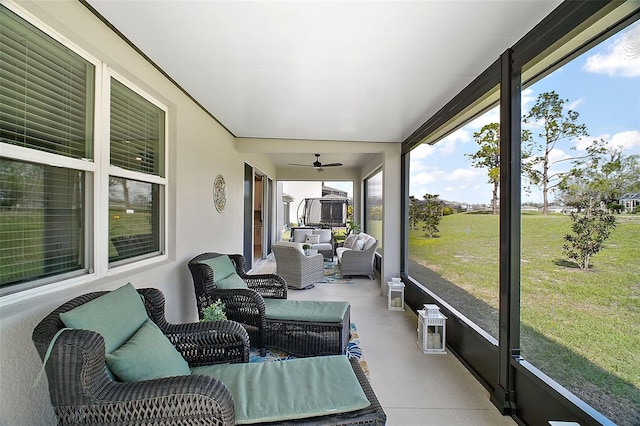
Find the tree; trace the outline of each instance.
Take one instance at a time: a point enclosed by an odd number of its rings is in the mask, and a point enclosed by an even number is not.
[[[478,168],[487,168],[488,181],[492,186],[492,214],[498,214],[498,197],[500,181],[500,123],[491,123],[483,126],[479,132],[474,132],[473,136],[476,142],[479,146],[479,150],[473,154],[466,154],[472,161],[472,166]]]
[[[492,186],[492,214],[498,214],[498,201],[500,181],[500,123],[491,123],[483,126],[479,132],[474,132],[473,136],[476,142],[479,146],[479,150],[473,154],[464,154],[472,159],[472,166],[478,168],[487,168],[488,181]],[[530,132],[524,129],[521,136],[522,154],[524,160],[530,156]],[[523,168],[526,172],[525,166],[529,163],[523,162]]]
[[[423,228],[426,237],[433,238],[439,231],[438,226],[442,218],[442,205],[438,200],[439,194],[427,194],[423,195],[424,201],[419,211],[418,217],[423,223]]]
[[[534,146],[534,150],[541,154],[532,156],[530,160],[532,182],[541,186],[543,194],[543,214],[548,214],[548,192],[555,188],[569,172],[558,172],[554,173],[550,172],[551,167],[560,162],[572,160],[577,164],[582,157],[565,158],[557,161],[552,161],[551,153],[561,139],[576,138],[588,135],[586,125],[576,123],[580,113],[572,110],[564,111],[564,105],[569,100],[561,100],[555,91],[540,94],[535,104],[527,115],[523,118],[523,122],[533,125],[541,125],[542,131],[537,135],[541,141]],[[536,165],[541,170],[535,170]]]
[[[591,257],[598,253],[604,247],[604,243],[609,236],[611,231],[616,225],[615,217],[602,210],[594,199],[590,199],[584,208],[582,213],[571,213],[572,227],[573,234],[565,234],[565,240],[568,243],[563,246],[564,253],[571,259],[575,260],[578,264],[579,268],[588,271]]]
[[[558,186],[562,198],[567,205],[579,206],[591,199],[601,202],[615,210],[621,196],[628,192],[637,192],[640,185],[640,155],[625,155],[622,149],[618,148],[607,150],[605,140],[600,140],[593,143],[587,150],[590,155],[588,160],[571,170],[562,180]]]
[[[409,198],[409,213],[408,211],[409,219],[409,229],[414,230],[419,219],[420,211],[421,207],[418,200],[412,195]]]

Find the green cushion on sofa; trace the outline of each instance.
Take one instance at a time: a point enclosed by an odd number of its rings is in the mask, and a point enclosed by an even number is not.
[[[271,319],[298,321],[320,322],[337,323],[341,322],[349,306],[348,302],[307,301],[283,299],[264,299],[266,307],[266,318]]]
[[[121,380],[127,382],[149,380],[166,377],[189,375],[190,371],[188,364],[182,356],[154,322],[148,319],[132,337],[122,346],[110,354],[106,354],[106,362],[113,373]]]
[[[237,272],[235,266],[231,260],[227,255],[222,255],[215,257],[199,261],[198,263],[204,264],[209,266],[214,272],[214,281],[217,282]]]
[[[274,422],[347,412],[364,408],[370,405],[346,356],[328,356],[296,359],[278,362],[235,364],[220,364],[192,368],[192,373],[212,376],[223,382],[230,391],[234,402],[236,424],[248,424],[266,422]]]
[[[61,319],[67,328],[91,330],[101,334],[105,341],[106,353],[110,353],[125,343],[142,325],[148,318],[147,312],[139,294],[132,285],[129,283],[117,289],[81,305],[69,311],[60,314]]]

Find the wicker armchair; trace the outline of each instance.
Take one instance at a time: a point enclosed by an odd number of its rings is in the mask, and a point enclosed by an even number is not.
[[[103,337],[96,332],[79,329],[67,329],[62,331],[53,344],[45,366],[49,386],[50,398],[60,425],[75,424],[107,424],[111,425],[142,424],[175,425],[200,424],[221,425],[234,424],[234,407],[230,392],[223,383],[212,377],[202,376],[181,376],[138,382],[117,382],[108,376],[105,367],[105,345]],[[149,316],[176,347],[191,367],[222,363],[248,362],[249,350],[248,334],[240,324],[230,321],[184,324],[171,324],[166,322],[164,314],[164,296],[158,289],[139,289]],[[95,292],[78,297],[64,304],[48,315],[35,328],[31,339],[44,362],[51,340],[65,327],[59,315],[102,295],[107,292]]]
[[[247,275],[244,268],[245,261],[243,256],[238,254],[227,255],[235,265],[237,274],[247,283],[248,289],[221,289],[217,287],[213,269],[201,261],[224,255],[210,252],[198,255],[187,263],[193,278],[199,315],[202,316],[202,310],[219,299],[225,304],[225,312],[228,319],[241,323],[247,329],[252,345],[258,347],[262,356],[266,355],[267,347],[282,349],[290,354],[303,357],[317,355],[340,354],[344,352],[350,336],[350,305],[340,321],[330,322],[285,320],[267,317],[266,311],[265,298],[287,299],[287,288],[284,278],[273,274]],[[328,304],[341,302],[325,302]]]
[[[201,319],[203,309],[220,299],[225,305],[225,312],[228,319],[242,323],[249,334],[251,342],[259,348],[262,356],[266,355],[266,334],[267,330],[264,298],[270,298],[287,299],[287,285],[283,278],[274,274],[262,274],[250,275],[245,272],[246,262],[243,256],[238,254],[232,254],[228,255],[236,267],[236,271],[250,289],[220,289],[215,285],[214,270],[200,263],[200,261],[223,255],[224,254],[207,252],[199,255],[188,261],[188,266],[193,278],[197,307]]]
[[[276,261],[277,274],[284,278],[289,288],[298,289],[305,289],[312,288],[316,282],[321,281],[324,277],[324,259],[322,254],[307,256],[298,248],[287,244],[298,244],[280,242],[273,245],[272,248]]]
[[[339,248],[338,262],[342,277],[358,275],[364,275],[373,280],[374,276],[373,263],[378,241],[374,241],[376,242],[369,248],[362,250],[355,250]]]

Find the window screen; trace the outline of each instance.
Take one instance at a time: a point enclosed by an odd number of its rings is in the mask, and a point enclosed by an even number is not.
[[[85,217],[84,186],[86,172],[0,158],[0,250],[0,285],[4,289],[11,285],[27,282],[46,277],[85,269],[84,252]]]

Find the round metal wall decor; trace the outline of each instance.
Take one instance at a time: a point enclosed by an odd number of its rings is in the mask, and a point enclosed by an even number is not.
[[[226,185],[223,176],[219,174],[216,177],[214,181],[214,191],[213,195],[214,203],[215,207],[218,212],[222,212],[226,205]]]

